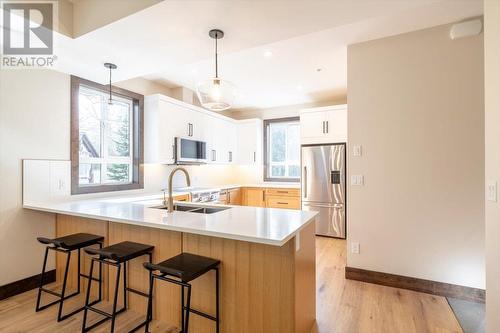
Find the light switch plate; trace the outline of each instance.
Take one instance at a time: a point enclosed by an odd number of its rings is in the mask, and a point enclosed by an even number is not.
[[[486,197],[487,195],[487,200],[491,202],[497,202],[497,182],[495,181],[489,181],[487,185],[487,192]]]
[[[353,156],[357,157],[362,156],[362,146],[360,145],[354,145],[353,148]]]
[[[351,175],[351,185],[356,186],[360,186],[364,185],[364,176],[362,175]]]
[[[360,246],[359,242],[351,242],[351,253],[355,254],[359,254],[360,252]]]

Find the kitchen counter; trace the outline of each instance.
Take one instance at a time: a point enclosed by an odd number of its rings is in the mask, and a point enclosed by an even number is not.
[[[280,246],[284,245],[288,241],[303,228],[314,221],[315,212],[311,212],[283,209],[272,209],[238,206],[227,206],[229,209],[211,214],[205,214],[176,211],[168,214],[166,210],[154,208],[162,205],[162,194],[155,195],[145,195],[138,197],[131,196],[88,199],[63,202],[37,203],[31,203],[24,208],[105,221],[116,222],[202,235]],[[175,192],[176,196],[184,192]]]

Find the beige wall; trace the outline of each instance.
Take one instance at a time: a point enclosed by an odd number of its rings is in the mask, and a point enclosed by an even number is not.
[[[118,20],[162,1],[163,0],[143,0],[139,1],[135,0],[73,0],[73,33],[74,37],[77,37]]]
[[[55,232],[55,215],[22,209],[22,159],[59,159],[68,160],[70,156],[70,76],[50,70],[0,70],[0,177],[1,181],[0,198],[0,286],[40,273],[43,256],[43,248],[36,240],[37,236],[53,237]],[[208,165],[206,166],[188,166],[194,185],[216,185],[234,183],[237,176],[235,166]],[[174,167],[156,164],[145,164],[145,189],[141,191],[126,191],[130,193],[157,192],[166,187],[168,174]],[[161,88],[147,81],[128,82],[127,88],[139,93],[156,93]],[[185,181],[179,174],[174,180],[174,186],[185,186]],[[111,195],[107,194],[81,196],[82,197]],[[49,268],[53,268],[53,259],[50,259]],[[113,195],[120,195],[114,191]]]
[[[348,46],[348,138],[349,146],[348,175],[362,174],[365,178],[365,186],[348,186],[348,242],[360,242],[361,254],[348,254],[348,266],[480,288],[485,287],[484,240],[484,136],[483,35],[454,40],[449,39],[449,25]],[[352,145],[363,145],[363,157],[352,157]]]
[[[485,20],[485,57],[485,176],[486,182],[500,182],[500,1],[494,0],[486,0],[484,4]],[[500,281],[500,206],[498,202],[486,201],[486,282],[487,296],[486,300],[487,332],[492,333],[500,332]]]

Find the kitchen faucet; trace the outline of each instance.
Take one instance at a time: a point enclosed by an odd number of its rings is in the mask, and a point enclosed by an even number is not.
[[[170,213],[174,211],[173,196],[172,183],[174,174],[178,171],[182,171],[185,175],[188,188],[191,184],[190,177],[188,172],[185,168],[181,167],[175,167],[171,172],[169,176],[168,183],[168,189],[169,193],[168,202],[168,212]],[[166,203],[164,197],[164,204]]]

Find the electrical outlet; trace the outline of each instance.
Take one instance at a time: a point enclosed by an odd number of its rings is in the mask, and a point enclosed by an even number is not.
[[[351,253],[355,254],[359,254],[360,252],[360,246],[359,242],[351,242]]]
[[[353,148],[353,156],[357,157],[362,156],[362,146],[360,145],[354,145]]]

